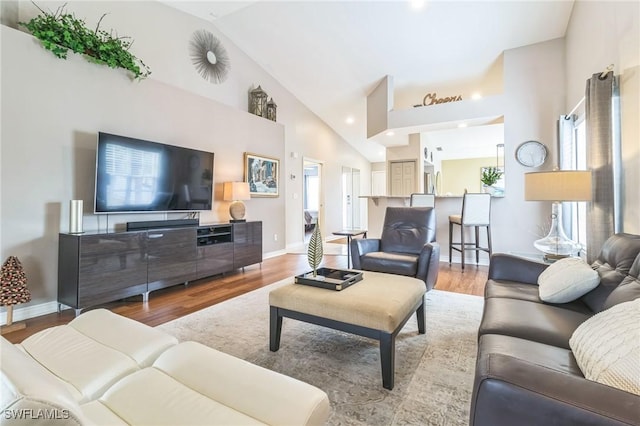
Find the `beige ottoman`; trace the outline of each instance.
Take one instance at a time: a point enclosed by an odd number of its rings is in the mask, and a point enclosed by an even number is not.
[[[379,340],[383,383],[383,387],[390,390],[394,387],[395,337],[415,311],[417,315],[419,334],[425,334],[424,297],[426,290],[424,282],[418,279],[404,276],[365,271],[361,281],[341,291],[329,290],[306,285],[292,283],[271,291],[269,295],[270,311],[270,350],[275,352],[279,349],[283,316],[290,318],[339,330],[374,339]]]

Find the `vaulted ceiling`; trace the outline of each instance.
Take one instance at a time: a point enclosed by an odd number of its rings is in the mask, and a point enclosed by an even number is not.
[[[371,161],[384,161],[384,141],[366,139],[366,97],[385,75],[393,76],[395,84],[395,108],[410,108],[412,104],[421,103],[426,92],[438,92],[439,96],[457,95],[456,88],[468,89],[485,81],[487,73],[498,64],[503,51],[564,36],[573,6],[573,1],[395,1],[257,1],[253,2],[165,1],[171,6],[213,22],[215,26],[347,141]],[[450,93],[440,92],[445,87]]]

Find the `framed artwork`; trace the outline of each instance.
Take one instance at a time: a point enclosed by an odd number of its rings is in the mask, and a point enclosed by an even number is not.
[[[249,182],[250,196],[255,197],[279,197],[279,160],[274,158],[267,157],[251,153],[244,153],[244,172],[245,182]]]

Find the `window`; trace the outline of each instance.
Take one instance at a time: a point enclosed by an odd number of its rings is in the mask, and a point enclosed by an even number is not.
[[[571,210],[572,214],[571,234],[573,239],[579,243],[583,248],[586,247],[586,217],[587,203],[583,202],[573,202]],[[580,120],[576,121],[574,128],[575,158],[574,156],[575,165],[574,169],[579,170],[587,170],[586,159],[586,122],[583,115]]]
[[[586,158],[587,154],[586,147],[586,123],[584,114],[578,117],[573,116],[563,117],[560,118],[560,168],[563,170],[587,170]],[[587,240],[587,227],[586,222],[587,203],[583,202],[562,202],[563,213],[563,227],[569,238],[579,243],[582,247],[581,252],[585,251]]]

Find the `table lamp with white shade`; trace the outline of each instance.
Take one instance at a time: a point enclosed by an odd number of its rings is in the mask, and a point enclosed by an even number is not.
[[[534,242],[534,246],[545,254],[545,260],[552,260],[575,255],[580,251],[580,245],[566,236],[562,224],[562,202],[581,201],[590,201],[592,197],[592,181],[591,171],[577,170],[555,170],[551,171],[525,173],[525,201],[552,201],[551,227],[547,236]]]
[[[224,182],[223,189],[223,199],[226,201],[232,201],[229,207],[229,213],[232,219],[229,222],[242,222],[246,221],[245,218],[246,208],[243,200],[250,200],[249,182]]]

